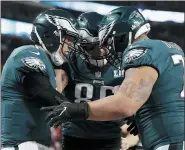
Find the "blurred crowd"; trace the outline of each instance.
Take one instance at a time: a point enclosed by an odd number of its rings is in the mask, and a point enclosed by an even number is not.
[[[31,1],[27,2],[19,1],[21,2],[15,1],[9,1],[7,2],[2,2],[2,15],[1,13],[2,18],[12,19],[13,20],[17,20],[25,22],[32,23],[34,18],[41,12],[47,9],[50,9],[54,7],[48,4],[31,2]],[[183,51],[185,49],[184,40],[184,24],[182,23],[168,22],[150,22],[152,28],[149,34],[149,37],[155,39],[159,39],[177,43],[178,45],[182,47]],[[155,1],[151,2],[143,1],[104,1],[98,2],[97,0],[97,3],[109,5],[124,6],[136,6],[142,8],[150,9],[155,10],[174,11],[175,12],[184,12],[184,8],[185,4],[184,2],[167,1],[169,2]],[[26,37],[19,38],[6,35],[2,35],[1,42],[1,65],[3,65],[11,52],[12,52],[13,49],[22,45],[31,44],[30,40]],[[76,17],[80,15],[82,12],[71,10],[67,10],[72,13]],[[164,18],[166,17],[165,15]]]
[[[52,144],[51,142],[50,150],[62,150],[61,145],[61,141],[60,143],[61,139],[61,133],[60,128],[51,128],[51,134]]]
[[[160,26],[160,23],[153,23],[152,21],[152,29],[150,33],[149,32],[149,37],[153,39],[158,39],[176,43],[180,46],[181,46],[183,50],[185,50],[184,39],[184,37],[180,34],[184,33],[184,29],[183,27],[179,28],[163,24],[163,26]],[[25,45],[32,44],[32,42],[26,37],[18,37],[6,35],[2,35],[1,42],[1,65],[3,66],[6,60],[10,54],[13,50],[14,49],[20,46]]]

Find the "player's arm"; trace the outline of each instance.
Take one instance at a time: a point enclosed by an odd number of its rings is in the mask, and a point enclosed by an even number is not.
[[[140,47],[138,48],[130,49],[124,52],[123,57],[123,66],[125,69],[125,78],[123,82],[118,90],[114,95],[103,98],[96,101],[85,103],[77,103],[73,104],[63,103],[61,105],[54,108],[42,108],[43,111],[49,111],[47,110],[53,111],[46,117],[46,121],[49,121],[50,125],[54,125],[57,121],[64,122],[74,120],[86,120],[105,121],[126,118],[131,116],[136,113],[139,108],[147,101],[152,91],[152,89],[159,75],[164,71],[163,67],[164,61],[160,60],[158,55],[160,54],[159,52],[155,54],[153,49],[144,47]]]
[[[131,68],[125,71],[125,78],[118,91],[115,95],[103,98],[103,99],[96,101],[87,103],[89,104],[89,115],[88,120],[92,120],[103,121],[119,119],[131,116],[146,102],[150,95],[153,87],[158,77],[158,73],[157,72],[154,68],[146,66],[142,66],[142,67],[135,68]]]
[[[67,72],[62,69],[55,69],[56,78],[56,82],[57,90],[59,93],[62,93],[66,86],[67,86],[68,82],[68,77]]]
[[[52,86],[49,80],[49,77],[40,73],[32,72],[34,73],[30,73],[26,74],[26,75],[23,81],[23,84],[27,90],[29,95],[35,98],[37,98],[38,101],[39,99],[43,106],[48,106],[60,104],[60,102],[64,100],[65,98],[64,96],[55,89]]]
[[[133,68],[127,69],[125,73],[126,75],[124,80],[117,92],[114,95],[103,98],[96,101],[85,103],[62,103],[61,105],[54,107],[46,107],[41,109],[41,110],[46,111],[53,111],[46,117],[46,121],[49,121],[50,126],[54,126],[56,127],[60,124],[64,122],[75,120],[87,120],[104,121],[115,120],[129,117],[136,113],[136,112],[148,99],[151,93],[153,87],[158,77],[158,73],[154,68],[147,66],[141,66],[143,67]]]
[[[23,85],[26,90],[29,97],[33,100],[37,100],[37,102],[43,106],[48,106],[60,104],[60,101],[64,100],[65,97],[56,90],[54,85],[51,84],[51,80],[52,80],[54,84],[55,78],[54,74],[51,76],[48,71],[48,66],[46,65],[45,58],[37,49],[31,49],[31,53],[30,51],[26,51],[22,52],[14,58],[14,64],[18,72],[20,72],[17,77],[21,85],[22,83]],[[35,55],[38,53],[40,55]],[[51,77],[54,79],[50,79]]]

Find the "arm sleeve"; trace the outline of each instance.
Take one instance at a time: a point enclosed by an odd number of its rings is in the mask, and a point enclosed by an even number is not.
[[[60,94],[56,89],[55,91],[55,87],[51,82],[51,77],[54,83],[55,81],[56,83],[54,73],[53,74],[49,73],[52,71],[54,72],[54,70],[47,57],[43,51],[36,49],[31,47],[31,48],[22,51],[14,57],[14,64],[19,73],[17,77],[21,84],[23,84],[27,92],[28,96],[32,99],[34,99],[37,103],[45,106],[56,105],[60,103],[60,101],[64,100],[65,97]]]
[[[26,75],[23,81],[24,86],[27,90],[28,94],[38,100],[40,101],[38,102],[45,106],[48,106],[60,104],[62,101],[67,100],[64,96],[54,89],[50,83],[48,76],[44,76],[43,74],[39,73],[30,73]]]

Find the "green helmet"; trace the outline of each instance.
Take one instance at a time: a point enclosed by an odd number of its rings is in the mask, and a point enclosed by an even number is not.
[[[139,12],[137,8],[127,6],[125,7],[120,7],[113,10],[101,20],[99,27],[99,34],[100,46],[108,51],[108,57],[112,57],[116,52],[122,52],[136,39],[141,35],[145,33],[147,34],[150,30],[150,25],[145,19],[141,13]]]
[[[60,52],[67,58],[67,54],[65,53],[63,48],[65,43],[71,50],[76,50],[75,45],[76,44],[79,37],[78,34],[78,24],[75,18],[73,15],[66,11],[61,9],[49,9],[44,12],[40,13],[35,19],[33,23],[33,27],[32,31],[30,35],[32,40],[36,45],[40,45],[43,49],[50,57],[52,61],[55,66],[59,66],[62,65],[65,60],[61,55]],[[68,44],[65,39],[70,39],[70,41],[74,44]]]
[[[106,65],[107,61],[106,60],[103,56],[97,55],[91,55],[94,53],[100,53],[99,43],[98,32],[98,26],[103,17],[103,15],[101,15],[95,12],[86,12],[88,13],[83,13],[79,16],[77,20],[79,25],[79,35],[81,38],[80,45],[79,45],[81,49],[78,51],[80,52],[83,59],[84,59],[90,64],[97,67],[101,67],[105,65]]]

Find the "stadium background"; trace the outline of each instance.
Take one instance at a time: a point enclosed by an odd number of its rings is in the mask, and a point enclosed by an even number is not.
[[[31,1],[27,2],[19,1],[2,1],[1,23],[1,65],[5,65],[4,64],[7,58],[14,48],[30,43],[29,38],[29,34],[31,30],[31,24],[35,17],[41,12],[47,9],[52,8],[63,8],[69,11],[77,17],[81,13],[84,11],[96,11],[100,13],[105,14],[111,10],[115,8],[115,6],[123,6],[130,5],[135,6],[143,10],[143,12],[149,20],[150,24],[151,22],[152,29],[149,35],[150,38],[159,39],[176,42],[178,44],[185,50],[184,39],[185,28],[184,25],[184,14],[185,2],[181,1],[182,2],[171,1],[165,2],[159,1],[155,2],[151,2],[143,1],[145,2],[135,1],[130,2],[123,1],[115,2],[117,1],[87,2],[71,2],[67,1],[63,2],[55,1]],[[158,11],[152,11],[156,9]],[[20,22],[16,22],[14,21],[22,21]],[[31,23],[29,24],[23,24],[25,23]]]
[[[91,11],[97,11],[98,13],[105,14],[118,6],[135,6],[141,9],[142,13],[148,20],[151,24],[152,29],[149,35],[150,38],[171,41],[176,43],[182,47],[185,51],[184,36],[185,31],[184,22],[184,14],[185,2],[181,1],[182,2],[170,1],[166,2],[158,1],[149,2],[145,1],[142,2],[138,1],[123,1],[115,2],[117,1],[87,2],[71,2],[67,1],[63,2],[55,1],[40,1],[30,1],[26,2],[20,1],[2,1],[1,4],[1,70],[6,60],[14,48],[31,43],[29,39],[29,34],[32,28],[32,22],[37,15],[41,12],[47,9],[54,8],[62,8],[69,11],[76,17],[82,12]]]

